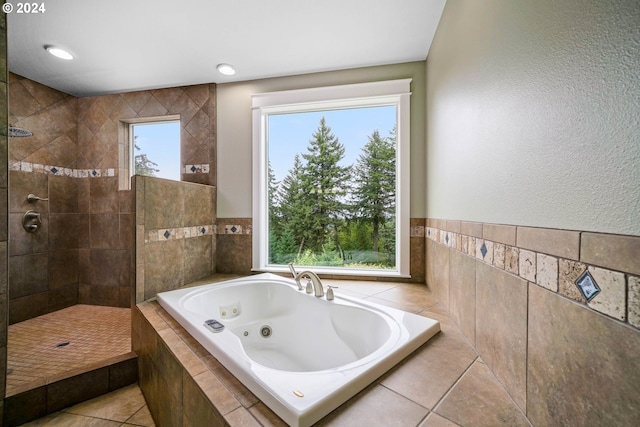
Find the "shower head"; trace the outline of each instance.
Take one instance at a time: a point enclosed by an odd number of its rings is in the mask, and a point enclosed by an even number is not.
[[[33,133],[32,132],[25,129],[10,126],[9,129],[9,137],[29,137],[33,135]]]

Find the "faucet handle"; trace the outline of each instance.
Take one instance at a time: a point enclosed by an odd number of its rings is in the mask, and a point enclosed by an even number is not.
[[[294,267],[292,263],[289,263],[288,266],[290,271],[292,275],[294,280],[295,280],[298,287],[298,290],[303,290],[303,288],[300,282],[300,279],[296,272]]]
[[[50,199],[46,198],[39,197],[31,193],[29,195],[28,193],[27,199],[28,203],[34,203],[37,201],[47,201]]]
[[[327,285],[328,288],[326,292],[326,299],[330,301],[333,300],[334,300],[334,293],[333,289],[339,287],[335,286]]]
[[[306,288],[306,293],[311,294],[314,290],[312,282],[310,278],[307,279]]]

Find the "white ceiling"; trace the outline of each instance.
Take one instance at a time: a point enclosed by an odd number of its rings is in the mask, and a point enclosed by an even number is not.
[[[39,14],[18,14],[15,10],[7,15],[8,39],[8,66],[10,71],[74,96],[84,96],[215,82],[219,83],[422,60],[426,57],[446,0],[121,0],[50,0],[43,2],[47,11]],[[50,44],[65,47],[75,55],[74,61],[64,61],[51,56],[43,48]],[[233,77],[223,76],[216,71],[216,65],[223,62],[233,64],[238,71]]]

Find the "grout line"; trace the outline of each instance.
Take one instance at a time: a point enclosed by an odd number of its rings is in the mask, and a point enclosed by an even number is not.
[[[434,405],[431,411],[435,412],[443,402],[451,393],[455,387],[462,379],[473,366],[477,363],[481,356],[476,356],[476,357],[452,385]]]

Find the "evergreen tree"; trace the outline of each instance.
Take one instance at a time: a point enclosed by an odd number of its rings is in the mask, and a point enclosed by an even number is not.
[[[396,133],[394,128],[389,138],[383,138],[376,129],[369,138],[368,142],[363,148],[354,169],[353,207],[358,218],[371,223],[373,227],[372,237],[373,241],[372,247],[374,252],[379,252],[380,232],[380,227],[395,214],[395,195],[396,154],[395,145]]]
[[[142,153],[142,154],[135,155],[134,159],[135,169],[135,174],[139,175],[150,176],[155,176],[155,173],[161,171],[153,167],[159,165],[147,158],[147,154]],[[140,151],[140,147],[135,143],[139,135],[134,135],[134,149]]]
[[[288,175],[282,181],[278,194],[278,198],[281,226],[283,233],[288,233],[287,240],[297,242],[298,247],[297,254],[301,253],[305,240],[309,236],[307,228],[307,223],[311,210],[308,204],[308,200],[305,196],[302,182],[303,166],[299,156],[297,153],[294,158],[293,168],[288,171]]]
[[[345,205],[343,201],[347,192],[347,185],[350,178],[350,168],[338,165],[344,157],[345,148],[331,132],[331,128],[327,124],[323,116],[315,133],[314,132],[307,148],[308,152],[302,155],[307,162],[303,169],[302,183],[306,200],[306,206],[311,209],[306,219],[308,238],[308,247],[315,251],[321,251],[323,246],[331,238],[333,244],[337,245],[339,220],[344,217]]]

